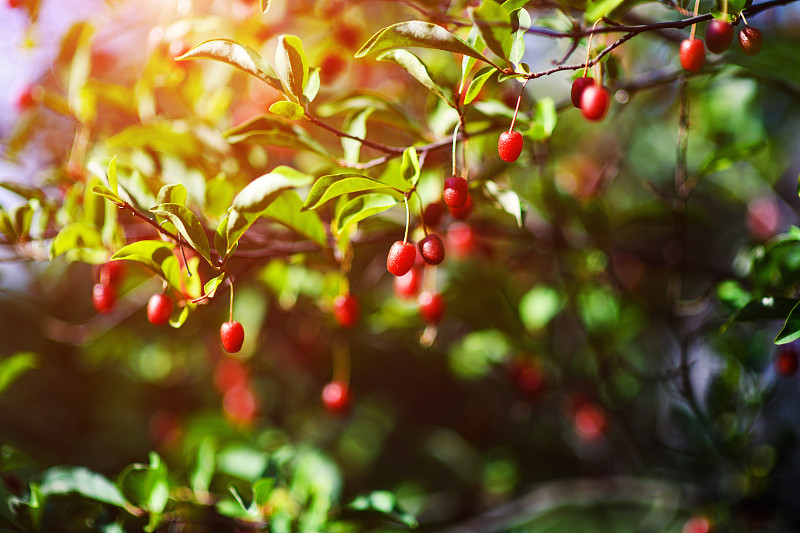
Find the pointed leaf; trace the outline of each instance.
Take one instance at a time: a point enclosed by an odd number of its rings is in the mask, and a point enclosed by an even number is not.
[[[302,106],[294,102],[286,101],[280,101],[272,104],[269,109],[270,112],[291,120],[298,120],[304,117],[305,112]]]
[[[474,23],[478,28],[483,39],[489,49],[496,55],[501,58],[508,60],[509,57],[510,47],[506,42],[506,38],[509,32],[508,22],[509,23],[508,12],[496,2],[493,0],[484,0],[479,7],[470,9],[469,13]]]
[[[509,43],[507,46],[509,50],[509,61],[513,64],[517,64],[522,60],[525,50],[525,36],[531,25],[531,17],[525,8],[513,11],[510,16],[511,20],[511,33],[506,39]]]
[[[31,352],[18,352],[0,361],[0,394],[22,374],[29,370],[37,368],[38,364],[36,354]]]
[[[523,228],[523,217],[521,201],[517,193],[510,189],[502,188],[492,181],[486,181],[486,189],[489,194],[497,203],[500,208],[513,216],[517,222],[519,228]]]
[[[778,335],[775,340],[775,344],[781,345],[782,344],[786,344],[794,341],[800,338],[800,303],[797,303],[791,311]]]
[[[126,507],[128,503],[118,488],[104,476],[83,467],[68,467],[58,466],[51,468],[44,472],[42,481],[39,487],[40,494],[44,495],[76,493],[93,500],[121,507]]]
[[[260,0],[260,6],[262,13],[266,13],[270,6],[271,2],[271,0]]]
[[[369,217],[384,211],[400,203],[400,200],[388,194],[366,194],[357,197],[345,204],[341,210],[337,215],[336,226],[340,232],[348,226],[359,222]]]
[[[202,43],[194,47],[175,60],[183,60],[201,58],[211,59],[227,63],[248,73],[260,79],[279,91],[283,90],[280,79],[273,69],[256,51],[249,47],[226,39],[214,39]]]
[[[150,210],[151,212],[168,220],[174,225],[179,232],[200,255],[211,265],[209,242],[203,227],[196,215],[186,208],[180,205],[172,203],[160,204]]]
[[[355,54],[356,58],[397,48],[416,47],[428,48],[448,51],[469,56],[490,63],[487,58],[469,44],[440,26],[432,23],[417,21],[410,21],[393,25],[382,29],[372,36],[364,46]]]
[[[187,194],[186,187],[181,183],[172,184],[164,185],[159,191],[157,199],[157,204],[172,203],[172,204],[185,205]]]
[[[343,126],[344,131],[353,136],[360,138],[366,138],[367,126],[367,121],[369,117],[373,112],[374,108],[368,107],[350,116]],[[359,140],[343,137],[341,143],[343,148],[345,161],[355,164],[359,162],[361,145],[362,144]]]
[[[401,174],[406,181],[412,185],[416,185],[419,179],[421,170],[420,167],[418,155],[414,147],[409,147],[404,151],[401,166]]]
[[[482,50],[485,48],[485,44],[482,39],[479,31],[477,27],[473,25],[466,42],[475,49],[478,50]],[[461,78],[461,86],[462,90],[465,82],[469,73],[477,61],[475,57],[464,55],[462,59]]]
[[[264,210],[262,215],[282,224],[303,236],[308,238],[323,248],[328,248],[327,238],[324,226],[318,214],[314,211],[302,211],[303,203],[298,194],[293,191],[286,191],[281,195]]]
[[[343,173],[341,174],[323,176],[315,182],[304,204],[303,209],[315,209],[329,200],[344,194],[380,189],[391,188],[387,185],[367,176],[356,173]]]
[[[275,65],[278,75],[283,83],[285,94],[297,102],[301,101],[308,78],[309,74],[309,64],[303,48],[302,42],[298,37],[291,35],[281,35],[278,40],[278,45],[275,54]]]
[[[174,244],[156,240],[142,240],[127,245],[122,248],[112,255],[111,260],[129,260],[141,263],[157,273],[162,272],[162,264],[168,257],[173,257]]]
[[[448,102],[452,102],[452,98],[447,95],[431,77],[425,64],[414,54],[404,49],[389,50],[375,58],[379,61],[392,61],[404,68],[407,72],[424,86],[440,98]]]
[[[118,179],[116,169],[116,154],[110,161],[108,166],[107,177],[109,185],[109,188],[113,191],[115,195],[118,195]]]
[[[120,205],[124,204],[123,200],[115,193],[110,189],[102,185],[95,185],[90,188],[92,193],[100,196],[104,197],[114,203]]]
[[[469,104],[477,98],[484,85],[497,71],[492,67],[486,67],[477,73],[468,87],[464,100],[465,105]]]

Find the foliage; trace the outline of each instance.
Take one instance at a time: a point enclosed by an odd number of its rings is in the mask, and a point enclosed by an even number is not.
[[[19,270],[3,270],[0,349],[0,530],[149,531],[196,526],[211,531],[683,531],[694,515],[715,529],[796,531],[800,519],[792,483],[797,467],[797,410],[787,381],[797,369],[795,341],[800,337],[800,233],[795,178],[799,45],[787,16],[790,1],[699,3],[699,14],[673,2],[237,2],[160,23],[133,74],[125,51],[108,52],[91,22],[81,21],[64,34],[53,67],[20,99],[15,129],[2,139],[6,163],[21,174],[0,183],[2,256]],[[384,269],[389,246],[402,236],[415,244],[430,232],[444,235],[447,257],[440,267],[423,266],[423,290],[445,295],[447,311],[440,325],[419,316],[416,302],[393,294],[395,280]],[[677,62],[679,42],[714,18],[763,26],[763,51],[753,58],[734,47],[686,73]],[[571,80],[590,74],[612,94],[612,107],[602,123],[588,122],[569,104]],[[473,212],[443,208],[444,179],[463,175],[468,180]],[[327,412],[319,400],[325,382],[343,382],[353,397],[350,412]],[[143,308],[160,289],[176,303],[169,327],[147,324]],[[497,158],[497,135],[513,128],[524,136],[524,148],[516,163]],[[222,353],[219,324],[236,319],[245,327],[244,345],[237,354]],[[357,294],[363,311],[357,325],[336,323],[337,295]],[[93,283],[108,284],[118,297],[111,313],[95,313],[89,297]],[[39,2],[24,3],[31,34],[39,22]],[[20,170],[31,153],[41,162],[35,177]],[[431,205],[446,212],[441,221],[423,216]],[[777,352],[796,364],[772,367]],[[125,265],[114,279],[109,265]]]

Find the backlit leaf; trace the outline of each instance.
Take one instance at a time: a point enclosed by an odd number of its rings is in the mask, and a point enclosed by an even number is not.
[[[249,47],[227,39],[213,39],[195,46],[176,60],[183,60],[201,58],[211,59],[227,63],[262,80],[277,90],[283,91],[281,81],[275,71],[256,51]]]
[[[309,71],[309,64],[303,48],[302,42],[298,37],[291,35],[283,35],[279,37],[275,57],[275,67],[278,75],[283,83],[284,93],[295,101],[300,103],[308,79]]]
[[[270,112],[281,116],[290,120],[300,120],[305,114],[303,107],[295,102],[285,101],[280,101],[272,104],[269,109]]]
[[[340,174],[323,176],[315,182],[304,204],[303,209],[315,209],[329,200],[342,195],[347,194],[372,190],[390,188],[388,185],[367,176],[356,173],[344,173]]]
[[[160,216],[169,220],[196,251],[211,264],[209,243],[204,229],[197,216],[188,209],[180,205],[172,203],[165,203],[156,206],[150,210],[153,214]]]
[[[446,101],[452,101],[439,86],[431,77],[426,66],[415,54],[403,49],[394,49],[383,53],[377,57],[377,61],[391,61],[403,67],[407,72],[424,86],[440,98]]]
[[[384,211],[398,204],[400,200],[388,194],[366,194],[357,197],[348,202],[337,215],[336,226],[340,231],[350,225],[356,223],[369,217]]]

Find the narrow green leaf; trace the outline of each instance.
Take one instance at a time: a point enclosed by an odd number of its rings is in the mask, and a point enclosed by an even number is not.
[[[510,189],[502,188],[492,181],[486,181],[486,189],[490,197],[494,199],[499,207],[514,217],[519,227],[523,228],[523,219],[521,201],[517,193]]]
[[[249,47],[227,39],[212,39],[196,46],[175,60],[182,60],[202,58],[211,59],[223,62],[240,69],[260,79],[279,91],[283,90],[280,79],[273,69],[256,51]]]
[[[37,368],[38,363],[36,354],[31,352],[18,352],[0,361],[0,394],[22,374],[31,369]]]
[[[270,112],[291,120],[299,120],[305,116],[305,112],[302,106],[294,102],[286,101],[280,101],[272,104],[269,109]]]
[[[473,25],[471,29],[466,42],[472,47],[477,50],[483,50],[485,46],[477,26]],[[463,85],[465,82],[470,71],[471,71],[477,60],[474,56],[464,55],[462,59],[461,78],[460,86],[463,90]]]
[[[303,203],[297,192],[287,191],[282,194],[263,211],[262,215],[284,225],[317,244],[323,248],[327,248],[328,244],[324,226],[316,211],[302,211]]]
[[[162,272],[162,263],[168,258],[173,257],[174,244],[165,242],[158,240],[143,240],[131,243],[125,246],[112,255],[111,260],[129,260],[138,262],[143,264],[157,273]]]
[[[253,485],[253,501],[256,506],[263,507],[268,501],[274,487],[275,481],[273,478],[263,478],[256,481]]]
[[[390,188],[388,185],[367,176],[356,173],[344,173],[340,174],[323,176],[315,182],[304,204],[303,209],[314,209],[331,199],[345,194],[368,191],[370,190]]]
[[[355,54],[356,58],[379,53],[396,48],[415,47],[429,48],[452,52],[469,56],[490,63],[487,58],[465,41],[438,25],[431,23],[419,21],[410,21],[393,25],[382,29],[372,36],[364,46]]]
[[[15,243],[18,241],[18,237],[11,221],[10,217],[8,213],[5,209],[0,208],[0,232],[6,239],[10,243]]]
[[[527,32],[531,25],[531,17],[525,8],[512,11],[510,15],[511,23],[511,34],[506,37],[507,44],[505,45],[509,50],[509,61],[516,66],[522,59],[525,51],[525,37]]]
[[[200,255],[211,265],[209,242],[204,229],[197,216],[188,209],[180,205],[171,203],[165,203],[156,206],[149,211],[154,214],[165,218],[171,222],[179,232]]]
[[[220,258],[225,258],[228,251],[227,229],[228,225],[228,217],[224,217],[220,222],[215,232],[214,241],[215,250]]]
[[[40,188],[26,186],[16,182],[6,181],[0,182],[0,187],[10,191],[28,200],[35,199],[43,203],[47,200],[46,195]]]
[[[774,341],[777,345],[785,344],[792,342],[800,338],[800,303],[797,303],[791,311],[784,324],[784,325]]]
[[[340,232],[350,225],[355,224],[369,217],[384,211],[396,205],[400,202],[397,198],[387,194],[366,194],[357,197],[346,203],[337,215],[336,226]]]
[[[417,520],[413,515],[402,508],[397,501],[396,497],[393,493],[386,491],[376,491],[369,494],[360,496],[353,500],[347,507],[357,511],[375,511],[383,514],[393,520],[403,524],[409,528],[414,529],[418,526]]]
[[[178,329],[183,326],[188,318],[190,312],[194,310],[196,306],[188,302],[181,310],[177,317],[171,317],[169,323],[172,328]]]
[[[545,97],[536,102],[531,119],[531,126],[528,130],[524,132],[525,136],[537,141],[542,141],[551,137],[557,123],[558,115],[554,100],[549,97]]]
[[[108,255],[103,244],[102,237],[97,228],[85,223],[72,223],[63,227],[53,241],[51,249],[51,256],[56,257],[63,254],[67,255],[68,260],[72,261],[86,257],[86,252],[97,257],[97,262],[101,261],[103,256]]]
[[[181,205],[185,205],[187,197],[187,188],[181,183],[177,183],[171,184],[164,185],[160,190],[156,202],[159,204],[169,203]]]
[[[485,83],[498,71],[492,67],[486,67],[478,72],[473,79],[468,88],[463,102],[467,105],[474,101],[478,96]]]
[[[90,190],[92,193],[106,198],[112,202],[116,204],[120,205],[124,203],[122,199],[110,189],[102,185],[93,185]]]
[[[57,466],[49,469],[43,473],[39,491],[42,496],[59,494],[77,493],[87,498],[119,507],[124,507],[128,505],[126,500],[118,488],[104,476],[83,467],[69,467]]]
[[[303,93],[305,103],[313,102],[317,95],[321,85],[320,74],[320,68],[316,67],[310,68],[309,73],[308,80]]]
[[[270,6],[271,2],[271,0],[260,0],[260,6],[262,13],[266,13]]]
[[[626,0],[600,0],[596,2],[590,2],[588,8],[585,13],[584,18],[588,25],[608,15],[615,9],[621,5]]]
[[[114,194],[118,196],[118,180],[116,168],[116,154],[109,163],[108,167],[107,176],[109,187]]]
[[[150,466],[149,487],[147,499],[147,508],[152,513],[159,513],[163,512],[169,499],[169,484],[166,465],[163,462],[160,457],[155,451],[149,452],[150,460]]]
[[[195,465],[190,477],[190,485],[195,493],[208,491],[216,466],[217,439],[213,436],[206,436],[200,443],[197,448],[197,453]]]
[[[452,102],[452,97],[447,96],[445,93],[431,77],[426,66],[415,54],[403,49],[394,49],[380,54],[377,58],[378,61],[391,61],[403,67],[409,74],[437,96],[445,101]]]
[[[509,32],[509,17],[506,10],[493,0],[484,0],[479,7],[469,9],[469,13],[473,23],[477,26],[486,45],[494,54],[508,61],[509,57],[510,47],[506,39]]]
[[[301,101],[308,78],[309,66],[308,60],[303,49],[302,41],[298,37],[291,35],[281,35],[278,39],[278,45],[275,54],[275,65],[278,75],[283,83],[284,93],[296,102]]]
[[[369,117],[373,112],[374,108],[368,107],[349,116],[343,125],[343,128],[346,133],[359,138],[366,138],[367,128],[367,121]],[[343,148],[345,162],[346,161],[354,164],[359,162],[361,145],[360,141],[353,139],[344,137],[340,140]]]
[[[409,147],[404,151],[400,168],[403,178],[412,185],[416,185],[419,179],[421,170],[418,155],[414,147]]]
[[[207,295],[209,298],[213,298],[216,290],[222,283],[224,280],[225,275],[223,274],[219,276],[211,279],[204,285],[203,294]]]

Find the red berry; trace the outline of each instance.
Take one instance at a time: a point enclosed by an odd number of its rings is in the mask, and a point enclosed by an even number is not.
[[[744,53],[751,56],[756,55],[762,50],[763,38],[760,30],[754,27],[747,26],[739,32],[739,39],[740,45]]]
[[[584,89],[581,98],[581,110],[584,117],[589,120],[594,121],[599,121],[603,119],[608,110],[610,101],[608,93],[604,87],[596,85],[590,85]]]
[[[685,523],[681,533],[709,533],[711,526],[708,519],[704,517],[693,517]]]
[[[360,318],[360,303],[357,297],[351,294],[337,296],[334,302],[334,316],[339,325],[346,328],[350,328],[357,324]]]
[[[705,37],[706,48],[716,54],[721,54],[729,47],[733,39],[734,32],[734,28],[732,24],[720,20],[714,19],[709,25],[706,30]]]
[[[776,372],[781,376],[788,377],[794,376],[797,372],[800,365],[800,356],[797,351],[790,349],[783,349],[774,360]]]
[[[476,240],[474,232],[470,226],[464,223],[454,223],[448,228],[447,237],[448,248],[452,253],[458,257],[465,257],[470,255],[473,251],[476,244]]]
[[[404,275],[395,277],[393,285],[395,294],[400,298],[407,299],[413,298],[418,293],[421,283],[422,272],[420,268],[415,266],[413,267]]]
[[[443,192],[443,197],[445,204],[449,207],[459,208],[464,206],[467,201],[468,193],[468,188],[466,179],[462,177],[453,176],[446,179],[445,182]]]
[[[321,393],[322,403],[327,410],[333,414],[343,414],[350,408],[350,396],[348,390],[347,385],[339,381],[333,381],[325,386]]]
[[[445,311],[445,303],[443,297],[439,294],[434,294],[427,292],[423,292],[419,297],[419,311],[421,316],[426,323],[433,325],[439,324],[443,319]]]
[[[155,325],[162,325],[168,322],[172,313],[173,307],[173,302],[166,294],[155,294],[148,300],[147,311],[147,317],[150,322]]]
[[[463,220],[467,219],[472,212],[474,207],[472,198],[469,194],[465,203],[462,207],[458,208],[450,207],[449,209],[451,216],[455,219],[459,220]]]
[[[430,227],[436,227],[440,222],[444,214],[444,208],[441,202],[434,202],[426,206],[423,213],[423,219],[425,224]]]
[[[524,394],[534,396],[540,389],[544,380],[544,375],[539,363],[534,360],[520,358],[511,362],[509,366],[510,373],[516,384]]]
[[[432,233],[419,242],[418,246],[422,257],[426,263],[433,265],[438,265],[444,260],[445,254],[445,248],[441,238],[437,235]]]
[[[704,63],[705,59],[705,48],[702,39],[686,39],[682,41],[679,54],[681,66],[686,70],[692,72],[700,70]]]
[[[405,274],[411,269],[414,264],[416,256],[416,251],[414,245],[408,242],[396,241],[391,247],[387,257],[387,270],[395,276],[401,276]]]
[[[339,55],[335,53],[330,53],[324,57],[320,65],[320,75],[323,83],[327,84],[335,81],[343,73],[347,66],[346,61]]]
[[[111,285],[107,285],[102,283],[98,283],[93,286],[92,295],[92,301],[96,310],[101,313],[108,313],[113,309],[116,298],[115,290]]]
[[[237,421],[244,422],[250,422],[254,417],[257,406],[256,398],[250,387],[246,386],[236,387],[228,390],[224,393],[223,402],[223,407],[226,414]]]
[[[112,285],[116,286],[121,281],[125,271],[125,265],[120,261],[109,261],[100,267],[100,283],[107,285]]]
[[[14,104],[18,112],[22,112],[32,107],[35,103],[33,95],[33,87],[30,85],[26,85],[17,93],[15,99]]]
[[[516,131],[505,131],[500,134],[498,141],[498,152],[502,160],[508,162],[512,162],[516,161],[521,153],[523,146],[523,139],[521,134]]]
[[[606,417],[605,410],[600,406],[593,403],[585,403],[577,409],[574,419],[575,427],[579,436],[585,440],[591,441],[599,439],[604,434],[606,423]]]
[[[7,0],[7,3],[10,8],[15,8],[21,6],[24,2],[24,0]]]
[[[244,330],[242,324],[236,321],[230,321],[222,324],[220,331],[220,336],[223,347],[227,352],[232,353],[240,351],[242,347],[244,339]]]
[[[582,77],[574,79],[571,90],[571,100],[574,107],[581,108],[581,98],[584,91],[587,87],[595,85],[596,83],[595,79],[590,77]]]

